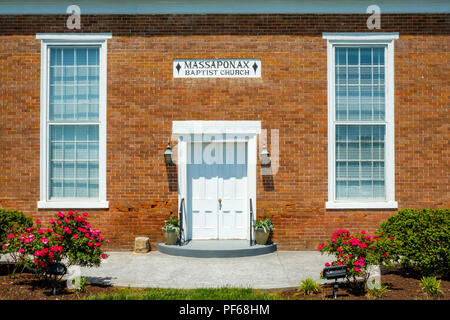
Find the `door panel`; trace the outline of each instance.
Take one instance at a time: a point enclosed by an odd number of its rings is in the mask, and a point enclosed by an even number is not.
[[[191,201],[191,213],[192,239],[218,239],[218,212],[217,201],[218,195],[217,193],[218,177],[207,173],[213,168],[204,168],[204,165],[192,165],[188,165],[188,172],[190,179],[188,185],[190,185]]]
[[[214,146],[209,143],[202,143],[202,151],[222,148],[218,153],[223,159],[222,163],[217,164],[210,161],[204,161],[200,164],[188,164],[193,162],[194,143],[188,145],[188,158],[192,161],[187,163],[188,175],[188,197],[189,201],[188,208],[191,218],[189,219],[190,239],[245,239],[248,224],[247,219],[248,215],[247,204],[247,163],[246,151],[243,156],[238,150],[247,148],[245,142],[228,144],[218,143]]]

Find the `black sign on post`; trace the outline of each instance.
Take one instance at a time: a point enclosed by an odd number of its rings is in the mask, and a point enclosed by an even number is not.
[[[334,278],[335,282],[333,286],[333,298],[337,299],[338,282],[336,281],[340,278],[345,278],[347,273],[347,268],[346,264],[341,266],[336,266],[328,267],[324,268],[323,273],[324,277],[329,280]]]
[[[60,263],[54,263],[50,265],[49,265],[46,270],[45,273],[49,275],[51,278],[53,275],[53,287],[52,294],[55,295],[56,293],[57,280],[57,276],[62,276],[66,274],[67,272],[67,268],[64,264]]]

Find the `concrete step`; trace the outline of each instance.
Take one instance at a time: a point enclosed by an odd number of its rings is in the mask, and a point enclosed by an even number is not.
[[[249,240],[192,240],[181,246],[177,245],[167,245],[163,243],[158,243],[157,247],[158,251],[169,255],[190,257],[203,258],[222,258],[243,257],[254,256],[271,253],[277,250],[277,244],[273,243],[265,245],[256,245],[250,246]]]

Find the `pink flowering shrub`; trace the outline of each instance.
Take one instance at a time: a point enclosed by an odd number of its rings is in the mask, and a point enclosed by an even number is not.
[[[87,267],[99,266],[102,259],[106,259],[109,256],[103,252],[102,246],[109,241],[104,239],[101,235],[101,231],[93,229],[86,219],[87,213],[78,214],[77,211],[69,213],[59,212],[55,220],[50,220],[50,228],[43,228],[40,221],[36,220],[34,226],[27,228],[25,233],[19,234],[9,234],[1,248],[0,253],[13,253],[19,257],[19,261],[29,267],[35,270],[37,274],[42,274],[49,265],[53,263],[62,262],[67,266],[76,265]]]
[[[363,231],[352,234],[347,230],[340,229],[333,233],[330,240],[326,243],[320,244],[317,248],[322,254],[327,253],[334,256],[334,260],[325,264],[325,267],[334,266],[347,265],[347,279],[355,282],[358,277],[362,277],[366,281],[370,274],[370,266],[385,264],[389,264],[397,259],[396,249],[400,243],[392,237],[387,237],[382,233],[372,236]]]

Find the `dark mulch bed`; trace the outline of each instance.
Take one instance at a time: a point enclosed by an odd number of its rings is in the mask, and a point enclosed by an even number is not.
[[[78,300],[93,295],[101,293],[113,293],[117,288],[104,285],[87,285],[84,292],[79,292],[67,289],[65,280],[60,282],[57,291],[57,295],[52,295],[52,288],[51,283],[37,280],[31,272],[18,273],[13,279],[9,273],[7,266],[0,264],[0,300]],[[389,286],[389,291],[379,300],[414,300],[431,299],[450,300],[450,281],[447,279],[441,279],[441,288],[443,295],[437,298],[430,298],[421,293],[420,278],[400,271],[392,271],[387,274],[382,275],[381,279],[382,283]],[[306,296],[299,295],[295,296],[297,289],[292,289],[277,291],[285,299],[312,300],[325,300],[332,299],[333,286],[331,282],[323,286],[323,290],[318,294]],[[352,288],[344,282],[340,282],[337,300],[368,300],[366,295]]]
[[[58,284],[56,296],[52,294],[53,289],[52,284],[46,281],[41,281],[37,280],[33,273],[26,271],[22,273],[17,273],[13,278],[8,273],[8,266],[4,264],[0,264],[0,300],[75,300],[82,299],[90,295],[101,293],[105,293],[116,289],[114,287],[101,285],[87,285],[85,292],[78,292],[75,290],[70,290],[66,288],[66,282],[61,280]]]
[[[427,297],[422,291],[420,277],[401,271],[390,271],[390,272],[381,276],[381,283],[388,286],[388,291],[381,298],[377,298],[377,300],[423,300],[427,299],[434,300],[450,300],[450,281],[447,279],[441,279],[441,289],[443,294],[439,297]],[[332,295],[333,291],[333,282],[331,281],[322,287],[323,289],[320,293],[308,296],[300,295],[294,296],[298,289],[284,290],[282,293],[283,298],[289,299],[310,300],[316,300],[333,299]],[[336,300],[369,300],[365,293],[354,289],[343,281],[339,281],[339,287]]]

